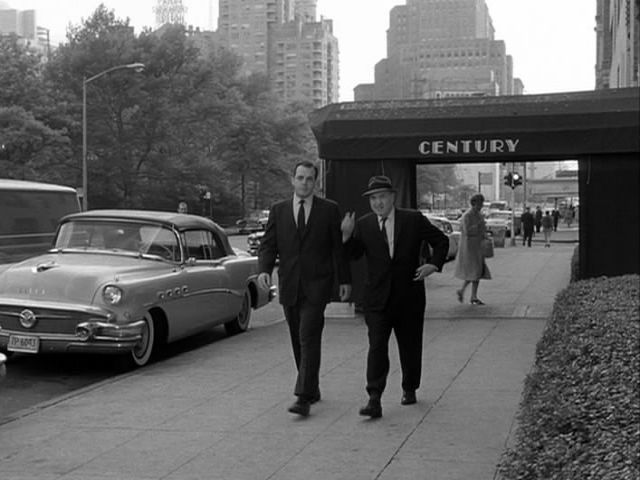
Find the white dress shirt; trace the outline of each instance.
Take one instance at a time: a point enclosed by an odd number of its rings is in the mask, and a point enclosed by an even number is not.
[[[293,199],[293,212],[294,220],[297,224],[298,213],[300,206],[300,201],[304,200],[305,225],[309,225],[308,224],[309,217],[312,206],[314,194],[304,199],[301,198],[294,194]]]
[[[387,237],[389,249],[389,254],[391,258],[393,258],[394,246],[394,239],[395,217],[395,208],[393,208],[387,217],[385,224],[385,228],[387,233]],[[381,230],[382,228],[382,217],[378,215],[378,225]]]

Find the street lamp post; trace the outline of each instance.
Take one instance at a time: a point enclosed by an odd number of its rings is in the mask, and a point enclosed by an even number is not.
[[[141,63],[132,63],[112,67],[88,78],[86,77],[83,78],[82,111],[82,194],[82,210],[86,212],[88,205],[88,183],[87,160],[87,105],[86,98],[87,84],[107,74],[117,70],[128,69],[132,69],[138,72],[142,71],[145,67],[145,65]]]

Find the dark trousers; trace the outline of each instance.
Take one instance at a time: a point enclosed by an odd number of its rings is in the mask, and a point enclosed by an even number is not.
[[[523,232],[523,246],[524,246],[526,242],[528,246],[531,247],[533,234],[533,229],[524,229]]]
[[[406,391],[418,389],[420,385],[422,360],[422,346],[424,319],[424,302],[416,301],[417,305],[410,306],[391,303],[382,311],[375,311],[365,312],[365,319],[368,329],[369,349],[367,358],[366,389],[370,397],[380,398],[385,389],[390,366],[388,348],[391,332],[394,332],[398,346],[402,375],[402,389]]]
[[[325,304],[311,304],[303,297],[294,306],[283,306],[286,320],[288,324],[293,352],[298,373],[294,393],[304,400],[308,400],[319,393],[319,375],[321,356],[321,341],[324,324],[324,318]]]

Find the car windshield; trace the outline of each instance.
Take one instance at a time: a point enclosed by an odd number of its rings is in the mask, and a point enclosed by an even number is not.
[[[490,219],[510,220],[511,216],[511,212],[501,211],[499,212],[490,212],[487,218]]]
[[[163,226],[144,223],[112,220],[92,220],[76,220],[67,222],[62,225],[59,231],[54,244],[54,249],[78,249],[96,251],[104,251],[156,255],[168,260],[175,261],[180,260],[180,250],[177,237],[171,229]]]

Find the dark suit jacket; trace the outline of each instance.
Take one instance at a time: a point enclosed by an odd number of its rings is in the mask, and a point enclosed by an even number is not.
[[[340,284],[347,284],[351,282],[349,265],[344,254],[340,227],[341,217],[337,203],[315,196],[302,239],[298,234],[293,212],[293,202],[292,198],[274,204],[271,209],[265,232],[260,244],[258,264],[259,272],[272,273],[277,257],[279,257],[279,293],[280,303],[286,306],[295,305],[298,300],[299,288],[312,304],[326,304],[331,300],[336,274]]]
[[[525,211],[521,216],[521,221],[522,229],[526,231],[533,231],[535,223],[535,219],[533,214],[531,212],[527,212]]]
[[[353,259],[365,255],[367,266],[367,279],[365,284],[364,305],[365,311],[378,311],[384,309],[392,294],[394,303],[401,305],[405,302],[411,302],[404,305],[421,304],[424,311],[425,294],[423,281],[414,281],[415,272],[420,264],[420,255],[424,241],[432,247],[433,253],[429,263],[434,265],[441,271],[448,253],[449,239],[443,232],[429,222],[427,218],[419,212],[414,210],[396,208],[395,213],[394,238],[394,254],[392,259],[379,226],[377,215],[369,213],[357,220],[353,236],[346,244],[347,252]]]

